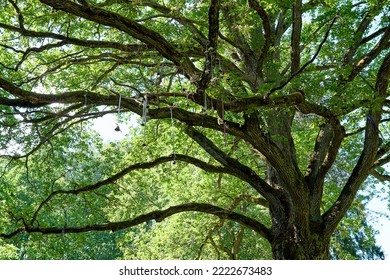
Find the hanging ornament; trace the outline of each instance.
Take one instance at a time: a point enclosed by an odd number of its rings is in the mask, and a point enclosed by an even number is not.
[[[147,93],[144,97],[143,104],[142,116],[141,123],[142,126],[145,126],[147,122],[148,114],[149,105],[148,102],[148,98]]]
[[[217,103],[217,108],[218,114],[217,121],[218,125],[223,125],[224,141],[225,146],[226,148],[227,140],[227,127],[224,114],[225,114],[224,103],[222,100],[221,103],[220,111],[218,111],[218,105]]]
[[[171,124],[171,132],[172,148],[172,152],[173,164],[177,163],[176,162],[175,159],[176,161],[175,148],[175,139],[174,126],[173,111],[173,107],[170,107]]]
[[[148,108],[149,110],[148,96],[146,93],[143,100],[143,106],[141,122],[141,126],[143,126],[144,127],[143,132],[143,142],[142,146],[146,147],[146,124],[148,120]]]
[[[119,95],[118,108],[118,118],[120,118],[121,104],[121,94]]]
[[[120,122],[121,105],[121,95],[119,95],[118,108],[118,122]],[[115,128],[114,130],[118,132],[122,131],[121,130],[118,123],[117,123]]]
[[[142,146],[145,147],[146,145],[146,126],[143,126],[143,141]]]

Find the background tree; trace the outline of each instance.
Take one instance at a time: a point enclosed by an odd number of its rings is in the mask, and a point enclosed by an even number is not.
[[[389,178],[382,167],[389,162],[389,143],[382,132],[387,123],[388,89],[390,69],[388,1],[249,1],[126,1],[122,0],[92,1],[10,1],[1,1],[0,29],[1,45],[0,62],[1,148],[3,155],[2,208],[7,214],[2,220],[2,239],[25,235],[83,233],[93,231],[115,231],[143,224],[146,230],[170,216],[184,212],[212,214],[221,221],[196,219],[198,226],[207,225],[201,250],[210,250],[220,258],[237,258],[244,233],[251,229],[251,247],[262,251],[267,241],[275,259],[325,259],[330,257],[329,247],[332,236],[350,207],[364,208],[360,199],[353,204],[359,190],[370,192],[372,177],[385,182]],[[113,130],[120,130],[130,112],[138,114],[143,129],[136,130],[130,141],[104,149],[93,133],[88,131],[87,121],[108,114],[118,114],[118,128],[113,123]],[[137,197],[138,204],[128,198]]]

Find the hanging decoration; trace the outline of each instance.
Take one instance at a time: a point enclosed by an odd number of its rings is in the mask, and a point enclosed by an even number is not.
[[[177,106],[176,99],[176,95],[174,92],[174,100],[172,106],[170,108],[171,126],[171,132],[172,148],[172,152],[173,164],[175,164],[176,163],[175,158],[176,160],[175,149],[175,140],[174,125],[173,112],[173,108]]]
[[[120,122],[121,106],[121,94],[119,95],[118,108],[118,114],[117,112],[118,116],[117,114],[118,120],[118,122]],[[120,123],[117,123],[115,128],[114,130],[118,132],[122,132],[121,131],[119,124]]]
[[[221,101],[221,108],[218,116],[217,121],[219,125],[223,125],[224,140],[225,146],[226,148],[227,140],[227,127],[225,119],[225,114],[224,103],[225,102]]]
[[[176,162],[175,159],[176,161],[175,148],[175,138],[174,125],[173,112],[173,108],[171,105],[170,109],[171,125],[171,132],[172,148],[172,152],[173,164],[177,163]]]
[[[118,108],[118,118],[120,118],[120,115],[121,111],[120,113],[121,109],[121,94],[119,95]]]
[[[146,145],[146,126],[147,125],[143,126],[143,141],[142,146],[145,147]]]
[[[143,107],[142,111],[141,126],[143,126],[144,127],[143,132],[143,146],[146,146],[146,124],[148,120],[148,111],[149,109],[148,96],[146,93],[143,100]]]
[[[205,61],[204,74],[206,75],[210,75],[210,81],[213,80],[213,59],[212,54],[213,48],[206,45],[205,56]],[[204,94],[203,92],[204,98],[203,110],[205,113],[208,109],[208,106],[207,95],[205,91]]]
[[[211,75],[211,79],[213,76],[213,59],[212,54],[213,48],[206,45],[206,48],[205,52],[206,56],[205,73]]]
[[[216,64],[218,69],[216,71],[216,76],[213,77],[213,73],[214,71],[212,72],[212,76],[210,80],[211,85],[215,85],[217,84],[220,77],[221,71],[222,73],[221,66],[221,62],[220,58],[215,58],[217,59],[217,63],[214,64]]]
[[[143,107],[142,114],[141,125],[144,126],[146,125],[148,116],[148,108],[149,110],[148,98],[147,94],[146,94],[143,99]]]

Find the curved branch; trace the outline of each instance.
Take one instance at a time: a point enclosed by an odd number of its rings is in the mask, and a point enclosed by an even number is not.
[[[42,32],[25,29],[20,28],[15,26],[5,24],[0,22],[0,27],[4,29],[20,33],[22,35],[35,38],[49,38],[62,41],[65,44],[71,44],[91,48],[107,48],[120,50],[126,52],[135,52],[137,53],[143,51],[155,51],[155,49],[150,46],[143,44],[124,44],[116,42],[103,40],[99,41],[95,40],[85,40],[50,32]],[[13,49],[14,52],[19,52],[23,53],[23,51]],[[4,47],[4,45],[0,45]]]
[[[338,149],[339,149],[344,138],[345,133],[344,128],[340,125],[337,129],[328,123],[327,124],[321,125],[317,137],[313,153],[312,154],[310,163],[307,169],[307,173],[305,180],[309,187],[310,193],[310,209],[312,217],[316,220],[320,220],[320,208],[322,201],[323,190],[325,178],[329,170],[332,166],[336,158]]]
[[[255,171],[235,159],[230,157],[216,146],[213,142],[204,135],[195,129],[191,127],[186,127],[185,133],[198,143],[203,149],[207,152],[216,160],[224,166],[228,171],[227,173],[231,174],[237,177],[251,185],[256,191],[269,201],[270,205],[276,203],[283,195],[281,191],[274,188],[257,175]]]
[[[315,53],[311,59],[306,62],[303,66],[296,71],[292,73],[290,77],[279,86],[272,88],[267,94],[268,97],[275,92],[282,89],[287,85],[297,76],[303,72],[306,68],[308,66],[312,63],[313,63],[319,54],[323,46],[326,42],[329,36],[331,30],[338,17],[336,17],[338,16],[334,17],[325,33],[323,40],[320,43]]]
[[[390,25],[388,26],[387,26],[385,31],[382,37],[378,43],[374,46],[370,52],[363,56],[357,61],[353,67],[352,71],[348,77],[344,82],[349,82],[353,80],[360,72],[376,58],[384,49],[388,48],[388,43],[390,39]]]
[[[322,215],[327,227],[332,231],[334,230],[341,219],[342,219],[352,203],[360,186],[371,172],[377,158],[379,143],[379,137],[377,129],[377,124],[379,123],[382,113],[380,108],[380,111],[374,108],[368,113],[371,117],[371,121],[367,119],[366,124],[364,146],[360,157],[353,171],[335,203]],[[384,59],[378,72],[376,86],[375,84],[376,93],[374,99],[381,108],[385,102],[385,98],[390,79],[390,53],[388,53]],[[370,122],[372,121],[375,125],[375,126]]]
[[[271,27],[269,19],[267,14],[264,8],[255,0],[249,0],[248,2],[249,6],[255,10],[261,19],[263,23],[264,35],[265,41],[262,49],[258,59],[257,71],[257,75],[258,73],[262,79],[263,77],[263,65],[266,57],[267,57],[269,49],[271,45]]]
[[[349,65],[351,61],[356,53],[358,49],[367,39],[364,40],[362,39],[363,35],[366,31],[378,12],[381,10],[374,6],[367,13],[360,23],[357,29],[353,34],[355,34],[354,42],[346,52],[343,59],[343,65]]]
[[[382,174],[375,170],[373,170],[369,173],[377,179],[381,181],[382,182],[389,182],[390,180],[390,175]]]
[[[216,166],[211,165],[193,157],[187,156],[188,155],[175,154],[175,157],[169,156],[161,157],[149,162],[141,163],[137,163],[129,166],[125,168],[113,175],[108,178],[98,182],[94,184],[88,185],[81,188],[70,190],[57,190],[52,192],[45,200],[41,202],[37,209],[34,213],[30,222],[31,226],[36,220],[38,215],[42,208],[46,205],[55,197],[61,194],[70,194],[77,195],[81,193],[90,192],[98,189],[103,186],[113,183],[124,176],[133,171],[141,169],[149,169],[161,164],[175,160],[186,162],[191,164],[204,170],[208,172],[215,173],[226,173],[234,175],[227,169],[222,167]]]
[[[161,55],[175,63],[177,65],[183,67],[183,68],[187,74],[194,78],[198,76],[198,71],[189,58],[184,56],[170,43],[160,34],[140,24],[135,21],[120,15],[120,14],[112,12],[96,7],[80,5],[71,1],[59,0],[41,0],[39,1],[57,10],[61,10],[66,12],[104,25],[109,26],[124,32],[146,44],[155,48]]]
[[[147,6],[156,10],[160,12],[165,16],[176,20],[176,21],[189,28],[195,36],[195,38],[202,46],[206,46],[208,41],[207,39],[203,34],[195,25],[200,25],[203,23],[201,22],[189,19],[180,14],[178,14],[178,11],[157,3],[153,1],[145,0],[144,1],[140,1],[137,5],[142,6]]]
[[[271,232],[265,225],[253,219],[238,213],[224,209],[220,207],[209,204],[201,203],[189,203],[170,207],[164,210],[153,211],[146,214],[140,215],[130,220],[115,222],[110,222],[103,224],[98,224],[76,227],[68,227],[64,229],[64,227],[35,227],[25,226],[7,234],[4,233],[0,234],[0,238],[10,238],[22,232],[32,233],[53,234],[76,233],[95,231],[115,231],[130,228],[152,220],[159,222],[175,214],[186,212],[199,212],[214,215],[222,219],[226,219],[237,222],[253,230],[265,238],[269,241],[271,240]]]
[[[205,52],[206,56],[205,67],[197,86],[197,91],[200,95],[204,95],[207,87],[213,74],[213,68],[216,60],[217,46],[218,37],[219,31],[219,16],[220,4],[219,0],[212,0],[210,4],[208,15],[208,44],[207,48]]]

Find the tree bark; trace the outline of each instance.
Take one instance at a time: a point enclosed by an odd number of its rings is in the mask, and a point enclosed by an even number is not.
[[[277,238],[271,242],[273,258],[277,260],[326,260],[330,258],[329,248],[330,242],[330,237],[327,235],[322,235],[321,232],[312,232],[306,236],[302,236],[298,229],[294,226],[285,232],[281,232]]]
[[[77,117],[87,119],[88,105],[117,107],[142,116],[142,108],[136,98],[110,90],[105,86],[120,86],[112,77],[105,77],[118,65],[134,68],[143,65],[156,68],[155,74],[161,75],[161,65],[171,69],[164,74],[172,77],[166,92],[149,92],[149,85],[126,86],[136,90],[137,95],[147,96],[151,106],[147,113],[150,119],[175,119],[183,125],[183,132],[218,163],[214,165],[188,155],[175,154],[174,159],[191,164],[210,173],[227,174],[238,178],[258,193],[257,198],[267,200],[272,225],[269,229],[259,221],[217,206],[198,203],[188,203],[141,215],[132,220],[98,225],[80,226],[66,229],[67,234],[98,230],[117,230],[131,227],[150,220],[160,221],[171,215],[187,211],[195,211],[214,215],[222,219],[230,219],[255,231],[270,242],[274,259],[328,259],[331,235],[352,204],[361,186],[370,174],[387,179],[374,169],[390,161],[390,144],[380,145],[379,128],[384,112],[383,107],[389,104],[390,54],[383,52],[389,47],[390,27],[383,28],[364,38],[366,32],[376,15],[382,13],[381,5],[373,6],[360,22],[349,46],[343,46],[346,52],[337,54],[341,59],[343,71],[325,74],[339,78],[322,101],[316,90],[305,86],[311,80],[302,76],[314,70],[326,69],[335,62],[327,56],[326,46],[338,38],[327,41],[336,23],[344,17],[338,15],[317,31],[324,34],[305,37],[306,28],[302,23],[303,14],[322,1],[292,1],[291,13],[282,4],[277,17],[260,0],[249,0],[247,9],[255,12],[256,17],[250,17],[250,26],[257,19],[257,28],[248,27],[255,36],[248,38],[244,22],[238,22],[234,12],[237,5],[227,1],[210,0],[207,24],[180,14],[176,9],[149,0],[130,5],[153,9],[163,16],[185,26],[183,35],[190,30],[196,38],[189,51],[186,44],[177,44],[184,38],[164,35],[152,26],[101,6],[89,4],[85,1],[39,0],[44,4],[54,9],[125,35],[133,40],[128,43],[79,37],[74,34],[53,33],[51,25],[46,32],[33,26],[26,29],[22,12],[15,1],[9,1],[19,16],[19,26],[10,25],[14,20],[0,22],[0,31],[9,32],[11,38],[28,38],[32,47],[36,39],[48,40],[47,44],[22,51],[22,44],[9,42],[0,47],[23,55],[15,67],[5,67],[0,60],[0,66],[27,76],[20,68],[34,52],[42,55],[42,61],[51,61],[51,54],[45,57],[46,51],[70,49],[72,45],[90,52],[97,57],[112,49],[110,60],[116,61],[113,65],[107,64],[103,75],[98,75],[93,86],[52,94],[34,92],[34,87],[24,86],[33,80],[28,80],[19,85],[7,71],[0,75],[0,105],[23,108],[14,116],[25,116],[24,122],[45,125],[44,120],[54,120],[58,122],[42,140],[26,154],[12,157],[17,159],[31,155],[50,140],[61,126]],[[339,196],[326,211],[321,211],[326,176],[334,164],[347,133],[342,124],[354,109],[368,115],[364,132],[361,152],[344,186],[340,186]],[[19,219],[24,224],[9,234],[0,233],[0,238],[9,238],[22,232],[38,232],[44,234],[60,234],[65,231],[62,227],[43,228],[39,226],[39,215],[54,197],[92,192],[105,185],[111,184],[134,170],[147,169],[172,160],[172,156],[161,156],[153,161],[133,164],[101,181],[75,189],[55,189],[40,203],[30,219]],[[307,170],[299,170],[292,130],[296,109],[305,115],[314,114],[321,123]],[[266,165],[266,174],[259,174],[238,155],[229,154],[208,136],[207,130],[244,140]],[[383,60],[378,71],[372,97],[363,96],[357,103],[344,99],[336,89],[348,92],[346,86],[354,81],[371,64],[378,63],[382,56]],[[66,64],[79,66],[77,60],[60,57],[64,65],[53,60],[44,75],[37,70],[31,70],[35,80],[45,80],[45,75],[55,72]],[[68,106],[60,112],[44,110],[41,118],[30,109],[44,108],[57,103]],[[290,58],[287,63],[279,63],[289,55],[283,51],[290,44]],[[170,91],[170,85],[175,78],[178,82],[176,91]],[[108,81],[99,91],[96,87],[104,77]],[[236,92],[236,84],[243,80],[242,92]],[[135,74],[128,84],[143,80]],[[182,88],[182,77],[192,89]],[[179,98],[184,103],[193,105],[191,109],[180,105]],[[205,108],[207,103],[214,103],[217,108]],[[377,40],[370,50],[365,44]],[[159,62],[151,65],[154,55]],[[200,106],[208,110],[196,111]],[[168,98],[160,103],[162,95]],[[346,109],[337,103],[348,105]],[[285,36],[291,37],[287,42]]]

